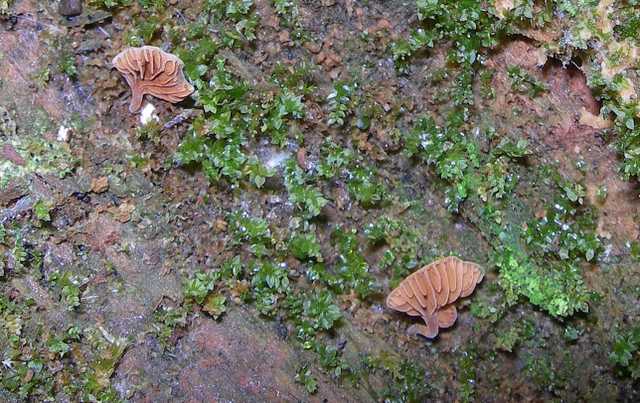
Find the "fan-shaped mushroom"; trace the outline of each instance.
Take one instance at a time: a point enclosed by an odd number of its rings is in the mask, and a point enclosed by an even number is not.
[[[453,303],[460,298],[470,295],[483,278],[483,274],[478,264],[463,261],[456,257],[450,256],[431,263],[408,276],[388,296],[386,302],[389,308],[406,313],[411,316],[421,316],[426,325],[415,325],[416,332],[428,338],[435,338],[439,332],[439,328],[447,328],[452,326],[457,318],[457,312]]]
[[[150,46],[145,46],[138,48],[128,48],[119,53],[112,61],[113,66],[124,76],[132,91],[132,96],[129,109],[132,113],[137,112],[141,107],[144,95],[148,94],[172,103],[179,102],[192,93],[194,89],[192,85],[187,82],[182,71],[183,63],[178,57],[163,51],[159,48]]]

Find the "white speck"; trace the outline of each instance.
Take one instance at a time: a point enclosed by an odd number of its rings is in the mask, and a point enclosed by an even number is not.
[[[272,153],[265,162],[265,164],[268,168],[273,169],[279,167],[286,160],[290,157],[290,153]]]
[[[147,103],[143,108],[140,115],[140,121],[142,125],[146,125],[152,121],[154,120],[159,122],[159,118],[155,112],[156,109],[155,106],[150,103]]]
[[[58,131],[57,136],[57,141],[63,142],[67,142],[69,141],[71,129],[63,126],[61,125]]]

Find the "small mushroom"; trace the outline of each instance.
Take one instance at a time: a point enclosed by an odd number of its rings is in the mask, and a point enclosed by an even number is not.
[[[172,103],[180,102],[194,91],[193,86],[187,82],[182,71],[184,64],[178,57],[163,51],[159,48],[150,46],[145,46],[138,48],[128,48],[119,53],[112,61],[113,66],[124,76],[132,91],[132,96],[129,111],[134,113],[140,110],[144,95],[148,94]]]
[[[411,328],[411,333],[417,333],[431,339],[437,336],[440,328],[447,328],[452,326],[457,318],[457,311],[454,302],[460,298],[470,295],[483,278],[483,274],[478,265],[474,263],[463,261],[456,257],[450,256],[431,263],[413,273],[403,280],[398,287],[389,294],[386,301],[388,307],[395,310],[406,313],[411,316],[421,316],[426,325],[415,324]]]

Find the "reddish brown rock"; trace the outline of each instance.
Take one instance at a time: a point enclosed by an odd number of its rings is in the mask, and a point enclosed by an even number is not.
[[[5,143],[2,147],[0,155],[0,159],[4,159],[9,161],[16,165],[23,166],[25,165],[25,160],[21,156],[15,149],[11,144]]]

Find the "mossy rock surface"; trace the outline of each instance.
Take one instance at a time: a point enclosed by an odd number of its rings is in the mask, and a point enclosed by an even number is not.
[[[637,177],[640,170],[636,58],[640,16],[634,2],[586,1],[531,2],[431,1],[306,2],[294,0],[88,1],[79,16],[58,16],[57,1],[0,1],[0,348],[3,354],[0,401],[41,401],[387,401],[392,402],[530,400],[637,401],[640,354],[637,319],[640,312],[640,245]],[[454,326],[430,341],[411,333],[415,319],[384,307],[385,296],[406,276],[435,259],[452,254],[481,265],[486,275],[473,294],[455,304],[459,314]],[[130,89],[109,62],[123,47],[153,45],[180,56],[196,93],[176,105],[148,97],[150,124],[128,111]],[[99,189],[91,188],[97,178],[108,178]]]

